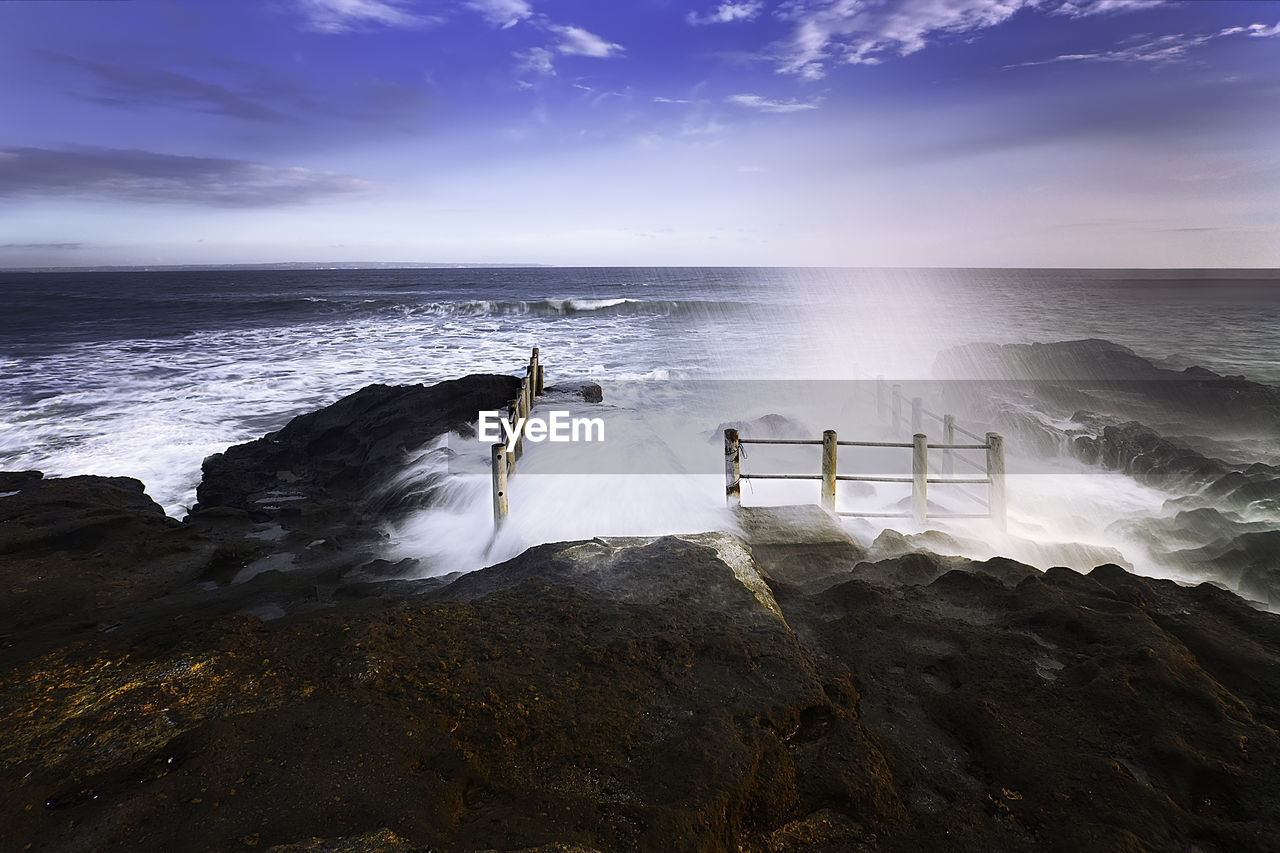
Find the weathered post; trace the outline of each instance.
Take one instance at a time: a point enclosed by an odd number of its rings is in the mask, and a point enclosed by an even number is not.
[[[740,506],[740,444],[738,431],[734,429],[728,429],[724,430],[725,452],[726,500],[730,507]]]
[[[508,462],[504,443],[494,443],[491,448],[491,467],[493,494],[493,510],[495,527],[499,526],[508,514],[508,498],[507,494],[508,472]]]
[[[541,387],[539,379],[540,366],[539,353],[539,348],[535,346],[532,350],[532,355],[529,367],[529,377],[531,381],[531,391],[533,396],[541,395]]]
[[[821,504],[827,511],[835,512],[835,507],[837,476],[837,435],[835,430],[827,430],[823,433],[822,456],[822,483]]]
[[[518,397],[508,406],[507,417],[510,426],[514,430],[518,423],[520,406]],[[510,452],[507,456],[507,471],[509,476],[515,472],[516,455]]]
[[[875,382],[877,407],[877,414],[881,423],[888,421],[888,390],[883,375],[878,375]]]
[[[917,524],[923,524],[927,518],[927,437],[923,434],[918,433],[913,436],[912,477],[912,512],[913,518]]]
[[[892,428],[894,435],[901,429],[902,421],[902,408],[901,385],[894,383],[891,387],[892,409]]]
[[[911,398],[911,428],[913,434],[919,433],[923,427],[923,411],[922,398],[918,396]]]
[[[999,434],[989,431],[986,435],[987,453],[987,470],[989,481],[988,506],[992,521],[999,530],[1007,531],[1007,507],[1005,461],[1003,439]]]
[[[517,414],[519,418],[528,418],[530,411],[530,382],[527,377],[521,384],[518,400]],[[515,452],[518,458],[522,457],[523,453],[523,429],[516,438]]]
[[[944,436],[943,443],[947,445],[952,445],[956,443],[955,420],[954,415],[946,414],[943,419]],[[942,470],[944,475],[953,475],[955,471],[954,455],[954,451],[946,448],[943,452]]]
[[[539,363],[536,368],[536,392],[538,395],[542,395],[545,387],[544,382],[544,367]]]

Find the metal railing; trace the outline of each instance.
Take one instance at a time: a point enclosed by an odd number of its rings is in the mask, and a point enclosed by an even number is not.
[[[989,518],[1001,530],[1006,529],[1006,496],[1004,446],[1002,436],[991,431],[979,444],[959,444],[952,442],[929,444],[925,434],[917,432],[910,443],[895,442],[839,441],[835,430],[825,430],[822,440],[741,438],[736,429],[725,429],[725,449],[726,499],[731,506],[741,506],[741,480],[821,480],[821,506],[838,515],[854,517],[911,518],[921,524],[929,518]],[[743,444],[778,445],[820,445],[822,449],[821,474],[805,474],[743,473],[741,469],[742,449]],[[896,513],[835,511],[836,486],[839,481],[912,484],[911,513]],[[910,478],[839,474],[837,468],[837,450],[840,446],[866,448],[908,448],[912,450],[912,470]],[[928,490],[930,485],[961,485],[985,484],[988,488],[985,514],[928,513]],[[941,450],[946,454],[968,450],[984,450],[986,454],[985,477],[928,476],[928,453],[930,449]]]
[[[903,413],[903,403],[906,399],[910,407],[910,428],[912,435],[924,432],[924,418],[929,417],[940,423],[943,428],[943,443],[939,447],[957,444],[957,436],[963,436],[976,442],[985,443],[987,438],[958,426],[954,414],[938,414],[923,407],[923,398],[916,396],[907,399],[902,396],[902,386],[898,384],[887,385],[883,377],[876,377],[877,410],[880,420],[889,422],[893,433],[900,433],[909,423]],[[941,471],[948,475],[954,473],[957,460],[977,470],[984,470],[984,466],[956,453],[951,448],[943,449]]]
[[[544,387],[544,372],[539,360],[539,348],[534,348],[517,396],[508,406],[506,418],[511,433],[516,435],[514,450],[508,451],[505,443],[499,442],[491,445],[491,465],[494,525],[499,525],[508,514],[508,480],[515,472],[516,461],[523,455],[523,434],[515,431],[520,419],[528,417],[534,405],[536,397],[542,394]]]

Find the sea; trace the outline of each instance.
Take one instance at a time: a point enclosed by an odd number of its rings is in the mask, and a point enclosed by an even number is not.
[[[459,483],[450,502],[387,532],[389,551],[422,559],[425,574],[478,568],[539,541],[609,535],[654,535],[733,526],[725,510],[717,427],[772,414],[785,383],[926,379],[941,351],[969,342],[1026,343],[1101,337],[1166,366],[1194,365],[1280,386],[1280,274],[1273,270],[1156,270],[689,268],[536,268],[110,270],[0,273],[0,469],[136,477],[169,514],[181,518],[192,504],[204,457],[279,428],[292,418],[374,383],[429,383],[477,372],[519,373],[536,345],[549,381],[598,381],[612,409],[644,414],[645,430],[612,445],[613,455],[641,459],[665,428],[704,435],[707,466],[655,470],[638,464],[621,488],[616,476],[539,477],[538,449],[512,485],[512,525],[495,541],[481,449],[455,435],[446,440],[477,458],[470,470],[448,454]],[[1025,534],[1118,548],[1140,572],[1195,581],[1106,532],[1119,520],[1160,515],[1169,496],[1116,473],[1093,472],[1037,486],[1010,484],[1011,525]],[[810,501],[813,484],[759,483],[743,499],[764,504]],[[750,383],[755,391],[720,411],[707,401],[704,382]],[[406,462],[406,477],[442,465],[427,446]],[[1001,551],[993,533],[970,527],[956,536]],[[861,536],[876,536],[888,523],[859,522]],[[1280,447],[1250,449],[1275,462]]]

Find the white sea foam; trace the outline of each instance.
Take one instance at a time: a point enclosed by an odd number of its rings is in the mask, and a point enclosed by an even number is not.
[[[571,474],[547,444],[529,449],[510,485],[512,515],[494,542],[486,454],[481,447],[463,448],[457,467],[472,453],[473,470],[448,469],[441,504],[408,520],[395,531],[397,553],[422,558],[429,572],[469,569],[507,557],[536,542],[607,535],[639,535],[729,528],[716,427],[779,413],[814,435],[832,426],[844,437],[875,437],[871,402],[825,401],[815,408],[809,389],[770,380],[928,377],[937,351],[976,341],[1027,342],[1097,336],[1131,346],[1149,357],[1179,356],[1181,361],[1280,382],[1280,301],[1230,287],[1136,290],[1083,273],[1041,274],[988,271],[557,271],[476,272],[445,295],[433,290],[434,273],[364,274],[362,281],[330,290],[289,292],[261,301],[261,311],[311,311],[304,318],[236,328],[207,328],[167,337],[121,334],[0,357],[0,468],[39,468],[51,476],[90,473],[139,477],[169,513],[180,516],[193,500],[203,457],[282,426],[288,419],[373,383],[429,383],[473,372],[512,372],[540,345],[550,384],[577,377],[602,381],[615,418],[596,475],[583,472],[592,457],[580,448]],[[1113,520],[1161,514],[1165,495],[1126,478],[1063,461],[1064,469],[1010,477],[1011,539],[1002,539],[981,521],[930,523],[965,540],[971,556],[1018,555],[1017,537],[1115,547],[1141,571],[1179,575],[1107,529]],[[810,481],[747,481],[744,503],[813,503],[818,485]],[[907,489],[891,484],[862,488],[841,484],[840,509],[900,509]],[[816,469],[815,459],[755,446],[746,464]],[[721,397],[690,379],[746,379],[756,394]],[[902,456],[859,456],[842,450],[841,465],[906,468]],[[898,521],[848,524],[858,535],[873,535],[887,523],[908,533],[912,525]],[[634,460],[635,470],[619,470],[618,460]],[[936,500],[965,504],[936,490]],[[664,460],[658,474],[644,460]],[[1038,274],[1051,283],[1027,284]]]

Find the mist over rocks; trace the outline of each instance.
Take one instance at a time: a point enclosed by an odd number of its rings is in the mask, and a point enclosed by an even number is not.
[[[193,515],[219,506],[245,511],[254,521],[273,520],[288,529],[330,530],[335,526],[356,530],[366,525],[371,515],[393,512],[400,502],[383,500],[371,508],[370,496],[404,466],[406,454],[435,436],[454,431],[470,432],[479,411],[504,409],[517,393],[520,385],[514,377],[499,375],[474,375],[426,387],[370,385],[322,409],[294,418],[280,430],[205,459]]]
[[[1016,344],[973,344],[944,350],[935,360],[933,374],[938,378],[1056,384],[1065,384],[1065,390],[1089,395],[1094,393],[1120,407],[1136,405],[1133,396],[1144,397],[1173,412],[1200,420],[1232,422],[1265,429],[1273,435],[1280,431],[1280,390],[1239,376],[1225,376],[1196,365],[1179,370],[1159,366],[1128,348],[1106,340],[1088,339],[1048,343]],[[1121,401],[1116,393],[1130,399]]]
[[[1259,451],[1273,458],[1280,436],[1280,389],[1235,376],[1223,376],[1197,366],[1176,370],[1163,367],[1122,346],[1101,339],[1040,344],[979,344],[943,351],[934,368],[940,377],[980,377],[955,392],[978,406],[979,414],[1027,453],[1045,456],[1071,456],[1085,463],[1127,475],[1136,482],[1169,492],[1165,516],[1111,527],[1143,542],[1160,562],[1219,580],[1263,602],[1280,600],[1280,558],[1264,534],[1280,527],[1280,466],[1250,455]]]

